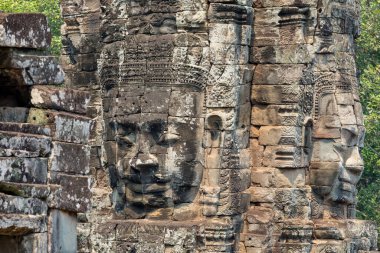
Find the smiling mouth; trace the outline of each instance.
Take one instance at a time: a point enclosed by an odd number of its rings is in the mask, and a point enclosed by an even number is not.
[[[140,194],[153,194],[162,193],[168,191],[170,188],[170,184],[166,183],[140,183],[128,182],[126,185],[126,187],[135,193]]]
[[[128,189],[137,194],[153,194],[164,193],[170,189],[170,184],[171,178],[169,174],[155,173],[156,174],[150,173],[139,173],[136,169],[134,174],[130,174],[125,176],[126,181],[125,184]],[[149,170],[152,171],[154,170]]]
[[[135,183],[130,181],[126,182],[126,186],[127,190],[126,198],[128,203],[135,206],[142,206],[148,207],[148,206],[156,208],[157,207],[167,207],[172,201],[170,188],[170,184],[166,183]]]

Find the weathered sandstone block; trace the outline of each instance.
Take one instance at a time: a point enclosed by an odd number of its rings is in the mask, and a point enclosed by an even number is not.
[[[53,145],[54,151],[54,156],[51,161],[51,168],[50,166],[51,171],[60,172],[64,172],[70,174],[74,174],[83,175],[88,174],[90,169],[89,166],[90,152],[90,148],[87,146],[69,143],[59,142],[55,141]]]
[[[24,107],[1,107],[0,110],[0,118],[2,122],[7,122],[24,123],[26,122],[28,117],[29,109]]]
[[[11,49],[2,49],[0,52],[1,61],[0,59],[0,76],[1,80],[11,81],[13,85],[22,85],[53,84],[61,84],[64,80],[64,74],[60,66],[58,65],[57,58],[53,56],[45,56],[36,54],[32,55],[26,51]]]
[[[13,156],[20,157],[46,157],[50,154],[51,150],[51,139],[48,137],[35,135],[31,135],[22,133],[12,133],[4,132],[0,131],[0,156],[3,157]]]
[[[52,184],[51,190],[52,190],[51,194],[49,195],[48,202],[49,207],[66,211],[73,212],[84,212],[90,208],[90,200],[91,196],[90,189],[90,181],[89,177],[79,176],[74,176],[58,173],[53,173],[51,178],[49,182]]]
[[[12,14],[0,13],[0,47],[32,48],[38,49],[39,48],[45,48],[50,46],[51,38],[50,29],[48,26],[47,18],[41,14]]]
[[[42,215],[34,215],[14,214],[2,214],[2,218],[0,222],[0,230],[2,234],[13,235],[19,235],[31,233],[31,232],[38,233],[46,232],[47,228],[45,221],[46,217]]]
[[[46,215],[47,211],[47,206],[45,202],[35,198],[23,198],[21,197],[8,195],[0,193],[0,212],[5,213],[12,214],[16,214],[39,215]]]
[[[47,181],[47,171],[48,163],[47,158],[24,158],[11,157],[7,158],[0,158],[0,169],[1,173],[0,177],[1,181],[23,183],[28,183],[45,184]]]
[[[31,102],[34,106],[38,108],[51,109],[57,110],[77,113],[82,114],[86,114],[88,105],[90,98],[89,93],[70,89],[63,89],[40,86],[33,86],[31,93]]]

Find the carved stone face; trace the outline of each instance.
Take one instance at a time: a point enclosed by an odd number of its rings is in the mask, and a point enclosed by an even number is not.
[[[334,149],[343,160],[339,164],[337,175],[333,183],[331,191],[329,195],[332,201],[343,203],[352,204],[355,202],[356,191],[356,186],[361,176],[362,172],[364,168],[362,159],[359,153],[358,147],[347,147],[339,145],[335,145],[335,149]]]
[[[202,105],[201,101],[203,94],[199,92],[176,91],[169,88],[160,89],[156,88],[155,92],[145,91],[138,99],[129,97],[119,98],[118,104],[130,104],[126,100],[133,99],[136,106],[135,112],[115,117],[117,152],[117,168],[122,181],[125,186],[126,205],[143,213],[159,208],[171,207],[176,204],[192,202],[197,194],[202,177],[203,167],[202,155],[203,118],[200,117]]]
[[[361,176],[363,169],[363,161],[359,152],[359,149],[362,145],[364,134],[364,128],[361,124],[361,119],[362,115],[361,110],[355,108],[358,104],[353,98],[352,93],[330,93],[321,95],[319,99],[319,114],[315,123],[313,150],[311,162],[311,183],[319,194],[323,196],[325,200],[345,204],[355,204],[356,186]]]

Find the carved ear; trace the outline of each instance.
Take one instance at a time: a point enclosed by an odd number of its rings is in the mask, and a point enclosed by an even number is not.
[[[313,120],[309,117],[305,119],[303,126],[303,146],[306,148],[310,148],[312,145],[312,138],[313,124]]]
[[[219,130],[223,129],[223,122],[222,118],[218,115],[209,115],[207,119],[207,125],[208,129],[213,130]]]
[[[307,117],[304,122],[302,129],[302,144],[304,152],[306,156],[305,157],[309,164],[310,160],[311,162],[312,152],[312,145],[313,139],[312,141],[313,131],[313,122],[312,118],[308,117]]]

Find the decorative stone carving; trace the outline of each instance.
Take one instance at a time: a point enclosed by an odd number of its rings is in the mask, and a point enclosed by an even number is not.
[[[327,59],[339,64],[342,52],[350,52],[354,42],[338,43],[342,48],[335,47],[332,42],[339,37],[349,38],[357,35],[355,19],[357,12],[357,3],[334,4],[327,2],[322,9],[319,26],[317,30],[318,36],[316,36],[319,47],[316,52],[315,61],[312,68],[314,68],[315,88],[313,117],[314,121],[313,129],[313,151],[310,164],[310,182],[318,203],[323,208],[317,208],[312,217],[328,217],[353,218],[350,210],[355,203],[356,185],[363,171],[363,161],[359,153],[360,148],[364,134],[363,122],[356,120],[362,118],[362,112],[354,109],[355,101],[358,101],[358,85],[355,76],[355,66],[346,67],[337,64],[334,69],[320,69]],[[347,15],[346,21],[338,21],[341,15]],[[347,10],[342,12],[343,7]]]
[[[134,219],[140,219],[138,228],[154,220],[170,221],[184,229],[188,226],[199,227],[201,241],[192,246],[194,251],[205,250],[215,252],[233,251],[237,243],[237,230],[241,223],[241,216],[247,209],[249,202],[249,194],[244,192],[250,185],[249,133],[248,128],[250,119],[249,86],[252,79],[252,67],[248,63],[251,36],[252,7],[244,3],[225,4],[202,1],[153,1],[145,3],[112,1],[104,4],[100,31],[104,31],[99,60],[99,78],[101,89],[104,135],[104,162],[110,177],[110,185],[112,189],[112,217],[117,224]],[[178,250],[180,246],[157,242],[153,246],[158,252]],[[209,24],[212,30],[209,34],[207,28]],[[123,25],[119,20],[126,20]],[[140,246],[133,246],[138,251]],[[114,29],[118,32],[107,32]]]
[[[279,252],[368,252],[376,250],[377,233],[374,223],[355,220],[356,186],[363,170],[359,149],[363,146],[364,129],[354,57],[354,39],[358,34],[358,1],[312,0],[183,0],[124,0],[62,0],[61,5],[63,19],[61,69],[53,57],[32,54],[31,48],[45,48],[50,40],[44,17],[34,14],[29,17],[42,23],[42,31],[36,31],[35,24],[17,26],[17,15],[0,14],[0,114],[0,200],[1,204],[0,244],[16,252],[16,240],[27,251],[36,248],[41,252],[142,252],[146,253],[193,252],[234,252],[238,253]],[[66,87],[43,86],[61,83],[64,77]]]

